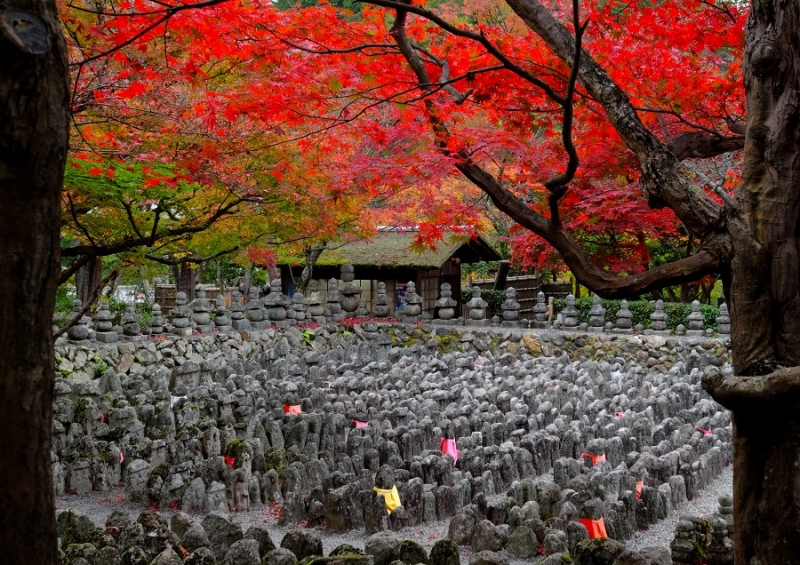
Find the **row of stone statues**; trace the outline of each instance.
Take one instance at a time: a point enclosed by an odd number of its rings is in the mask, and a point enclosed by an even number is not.
[[[190,336],[193,331],[204,333],[230,330],[245,331],[310,323],[332,323],[347,318],[388,318],[391,311],[385,283],[379,282],[370,313],[364,299],[359,297],[363,290],[354,283],[354,270],[352,264],[341,267],[341,286],[336,278],[329,279],[327,292],[321,292],[317,281],[310,281],[308,298],[298,291],[291,298],[282,293],[280,279],[271,279],[268,293],[261,299],[258,288],[252,287],[245,301],[238,291],[233,293],[230,308],[226,307],[225,299],[221,294],[213,304],[206,298],[204,288],[197,286],[195,299],[189,303],[185,293],[179,292],[176,297],[176,307],[169,312],[169,323],[165,319],[158,304],[153,305],[151,318],[146,328],[141,328],[141,317],[130,303],[121,319],[121,326],[115,326],[107,303],[101,301],[94,315],[94,331],[89,329],[90,318],[80,315],[82,308],[80,301],[74,301],[73,313],[80,318],[68,331],[69,339],[80,340],[91,337],[102,342],[114,342],[122,335],[130,339],[142,334],[157,335],[167,333]],[[632,326],[633,315],[624,299],[616,315],[616,325],[605,321],[605,311],[596,295],[586,323],[579,323],[579,313],[572,295],[567,296],[566,306],[554,320],[543,293],[539,292],[532,313],[532,319],[524,322],[528,327],[539,329],[549,328],[595,332],[667,334],[666,324],[667,318],[662,301],[658,300],[651,316],[651,330]],[[472,287],[470,300],[464,304],[464,318],[455,318],[458,303],[452,296],[452,286],[443,282],[435,307],[432,324],[517,327],[521,326],[520,307],[514,288],[507,288],[500,312],[488,319],[488,304],[481,296],[481,288]],[[395,312],[402,323],[414,323],[423,319],[423,297],[417,293],[415,283],[411,280],[406,286],[404,305]],[[688,330],[681,325],[675,330],[678,335],[705,336],[699,302],[695,301],[688,319]],[[723,303],[717,320],[718,334],[730,334],[730,320],[726,307]]]

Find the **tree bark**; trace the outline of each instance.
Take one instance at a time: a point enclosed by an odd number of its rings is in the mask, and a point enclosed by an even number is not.
[[[12,8],[5,2],[0,5],[0,227],[0,402],[0,536],[4,562],[15,564],[56,564],[57,554],[51,463],[52,387],[55,373],[51,324],[59,265],[60,196],[68,144],[69,106],[66,50],[56,15],[55,3],[48,0],[18,0]]]

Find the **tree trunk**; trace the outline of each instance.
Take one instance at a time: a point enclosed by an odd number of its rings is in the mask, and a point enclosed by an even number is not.
[[[750,375],[767,375],[781,366],[800,365],[800,271],[798,263],[798,220],[800,216],[800,145],[796,130],[800,119],[800,33],[800,3],[771,0],[754,0],[746,28],[745,85],[747,93],[748,121],[743,178],[736,203],[737,210],[728,215],[729,230],[733,244],[733,259],[723,275],[732,321],[733,364],[736,376],[730,388],[736,392],[727,397],[714,387],[707,387],[717,400],[734,410],[734,477],[735,565],[800,564],[800,474],[797,467],[800,456],[800,403],[796,399],[800,378],[794,376],[780,396],[770,392],[774,376],[753,379],[755,393],[744,389]]]
[[[100,283],[102,276],[102,261],[100,257],[95,257],[79,269],[75,276],[76,282],[76,291],[77,297],[84,305],[89,300]]]
[[[327,248],[327,244],[324,243],[306,248],[304,253],[305,255],[305,265],[299,279],[296,284],[296,291],[306,295],[307,288],[313,276],[313,270],[317,260],[323,251]]]
[[[68,72],[66,50],[52,0],[20,0],[0,14],[0,187],[0,353],[0,529],[0,543],[5,564],[58,564],[51,465],[52,388],[55,373],[51,325],[59,266],[60,193],[68,144]]]
[[[494,285],[493,290],[505,290],[506,286],[507,279],[509,271],[510,265],[508,260],[503,260],[499,262],[499,266]]]
[[[177,268],[176,285],[177,292],[184,292],[186,295],[188,300],[190,301],[194,299],[195,279],[195,270],[192,264],[188,263],[181,263]]]

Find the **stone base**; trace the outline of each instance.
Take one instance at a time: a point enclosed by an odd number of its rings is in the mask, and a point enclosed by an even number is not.
[[[490,320],[475,320],[469,319],[466,321],[466,325],[471,326],[487,327],[491,324]]]
[[[192,332],[191,328],[187,327],[185,328],[173,328],[172,331],[173,334],[181,336],[191,336]]]
[[[546,329],[550,328],[550,323],[546,321],[542,322],[533,320],[530,323],[530,328],[533,329]]]
[[[458,324],[461,320],[453,319],[434,319],[430,321],[433,325],[448,326],[454,326]]]
[[[705,331],[703,330],[687,330],[685,335],[688,337],[705,337],[706,335]]]
[[[134,342],[145,341],[149,339],[149,335],[137,335],[135,336],[122,336],[124,340]]]
[[[210,324],[207,325],[205,324],[201,325],[197,325],[195,330],[201,333],[213,333],[214,329],[214,326]]]
[[[233,320],[231,324],[234,329],[238,331],[246,331],[252,328],[249,320],[243,319]]]
[[[272,321],[268,322],[269,324],[270,325],[278,327],[283,328],[291,327],[295,325],[294,320],[284,319],[285,320],[276,321]]]
[[[651,336],[650,335],[662,336],[666,337],[671,336],[671,332],[668,330],[659,330],[645,329],[643,333],[645,335]]]
[[[588,333],[603,333],[605,328],[601,327],[594,327],[590,326],[584,330]]]
[[[104,343],[113,343],[118,341],[119,337],[117,333],[112,331],[104,332],[96,331],[94,336],[96,341]]]
[[[214,328],[216,332],[221,333],[226,333],[232,329],[232,325],[224,325],[220,326],[217,326]]]
[[[268,321],[250,321],[251,327],[256,330],[263,330],[270,326],[272,324]]]
[[[506,320],[501,323],[501,327],[514,328],[520,327],[520,325],[519,321],[510,321]]]
[[[616,334],[629,335],[633,334],[633,329],[631,328],[627,329],[619,328],[613,328],[612,333]]]

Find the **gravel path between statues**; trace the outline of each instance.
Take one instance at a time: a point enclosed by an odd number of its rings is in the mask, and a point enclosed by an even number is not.
[[[640,530],[626,544],[629,549],[639,549],[650,546],[663,546],[668,547],[673,538],[676,525],[681,515],[707,516],[717,511],[719,496],[732,493],[732,466],[727,466],[720,475],[703,490],[698,498],[674,509],[667,518],[645,530]],[[124,489],[118,488],[110,491],[60,497],[56,499],[56,510],[72,509],[89,517],[99,526],[104,526],[107,518],[117,507],[126,510],[135,518],[145,509],[141,505],[125,500]],[[245,530],[250,526],[258,524],[267,526],[274,544],[278,545],[289,527],[277,526],[277,517],[269,506],[246,512],[234,512],[230,517]],[[449,521],[439,521],[395,532],[399,539],[413,539],[429,551],[436,541],[447,536]],[[322,538],[323,548],[326,555],[337,546],[346,543],[362,549],[368,536],[361,532],[334,533],[324,528],[315,529]],[[461,546],[461,564],[468,565],[470,553],[469,547]],[[530,562],[508,555],[510,565],[517,565]],[[174,514],[174,510],[165,509],[158,511],[167,518]],[[199,523],[203,515],[191,515]]]

